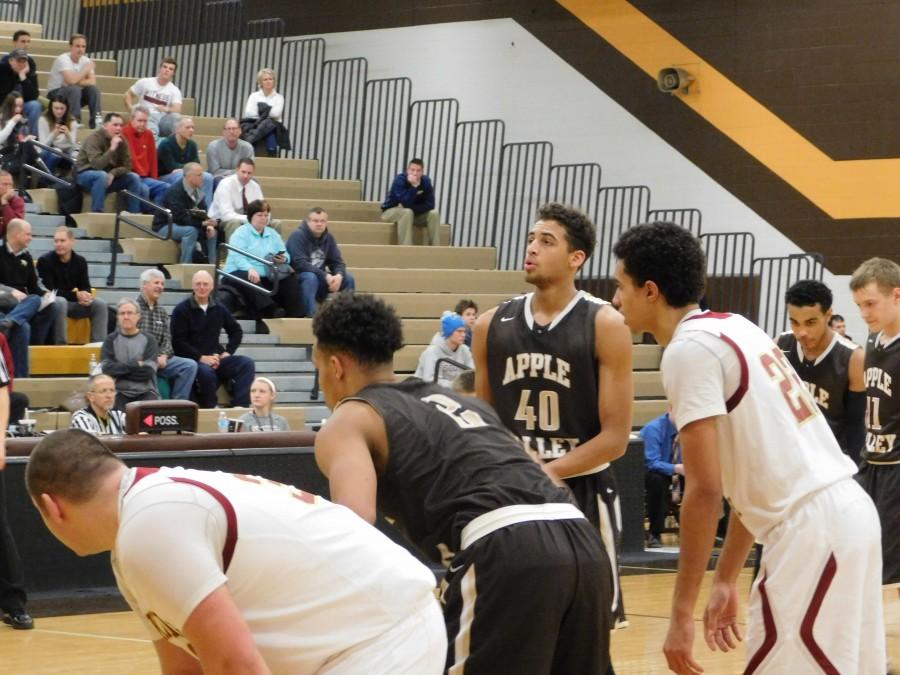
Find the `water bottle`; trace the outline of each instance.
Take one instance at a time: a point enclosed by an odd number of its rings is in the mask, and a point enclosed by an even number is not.
[[[228,433],[228,420],[224,411],[220,411],[218,419],[217,425],[219,433]]]
[[[93,375],[96,368],[98,364],[96,356],[94,352],[91,352],[89,360],[88,369],[88,376]]]

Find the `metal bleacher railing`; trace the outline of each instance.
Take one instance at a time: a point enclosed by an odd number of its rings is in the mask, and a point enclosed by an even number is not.
[[[703,239],[711,281],[707,301],[712,309],[740,312],[774,330],[786,322],[780,288],[807,275],[822,274],[821,256],[817,266],[794,257],[754,261],[754,241],[751,233],[709,233],[703,230],[701,212],[692,208],[652,209],[648,185],[603,186],[600,164],[554,164],[552,143],[507,141],[503,120],[461,120],[459,102],[453,99],[414,100],[409,78],[367,79],[368,63],[364,57],[327,60],[324,39],[286,38],[282,19],[246,20],[244,0],[107,0],[81,3],[77,28],[88,36],[92,56],[117,59],[119,76],[140,78],[155,73],[162,55],[173,55],[179,62],[177,81],[186,95],[196,98],[196,115],[240,117],[245,98],[256,88],[256,71],[263,66],[275,68],[285,103],[284,122],[293,135],[292,157],[319,159],[321,178],[360,180],[365,200],[380,200],[393,175],[402,169],[409,157],[422,157],[437,188],[437,209],[452,226],[454,246],[495,246],[501,270],[520,266],[527,232],[537,205],[550,200],[578,204],[599,226],[598,246],[581,273],[583,281],[599,280],[607,285],[613,269],[612,246],[622,232],[640,222],[663,218],[680,224]],[[15,4],[25,16],[49,25],[49,5],[69,6],[69,0],[55,2],[0,0],[0,11]]]

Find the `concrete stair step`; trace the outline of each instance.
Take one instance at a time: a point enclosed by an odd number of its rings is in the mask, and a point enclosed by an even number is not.
[[[292,360],[278,361],[267,361],[254,358],[257,374],[300,373],[308,374],[314,372],[314,366],[311,361]],[[279,392],[282,390],[279,385]]]
[[[457,269],[402,269],[361,267],[350,269],[356,281],[357,289],[370,293],[399,292],[409,292],[412,288],[417,292],[431,292],[464,294],[480,292],[487,287],[496,292],[519,294],[533,290],[532,286],[525,281],[522,271],[490,270],[466,270],[462,272]]]
[[[39,72],[43,71],[48,73],[51,71],[55,58],[61,54],[68,51],[68,44],[66,48],[55,54],[50,55],[32,54],[36,65]],[[95,71],[98,76],[104,75],[113,76],[117,73],[117,66],[115,60],[103,59],[92,59],[95,64]],[[119,108],[125,107],[121,103],[121,97],[119,97]]]
[[[155,269],[155,267],[151,267],[140,265],[133,265],[127,264],[117,266],[116,275],[116,285],[105,288],[116,289],[130,290],[133,286],[136,290],[139,277],[142,272],[147,269]],[[89,264],[89,274],[91,278],[103,279],[105,284],[105,280],[109,274],[111,265],[102,263]],[[170,280],[166,280],[165,287],[174,291],[181,291],[181,284]]]
[[[649,345],[637,344],[633,346],[633,370],[659,370],[663,348],[658,345]]]
[[[657,370],[649,370],[645,371],[637,371],[633,372],[634,397],[637,399],[664,398],[665,394],[662,384],[661,372]]]
[[[280,219],[301,220],[305,218],[310,210],[315,207],[322,207],[328,214],[330,219],[341,221],[368,221],[373,222],[380,221],[381,213],[380,204],[376,202],[366,202],[355,200],[341,200],[276,198],[268,199],[272,208],[273,215]]]
[[[98,287],[98,295],[109,303],[113,304],[123,298],[134,298],[139,291],[139,282],[136,278],[132,288],[126,287],[107,288],[106,286]],[[190,296],[190,292],[179,289],[173,289],[165,291],[160,300],[160,305],[169,309],[173,307],[182,300]],[[105,280],[106,276],[104,274],[102,277],[98,276],[96,278]],[[91,274],[91,278],[94,279],[96,275]]]
[[[133,78],[110,75],[101,75],[97,74],[97,86],[103,94],[115,95],[118,99],[119,103],[119,109],[125,111],[125,106],[123,98],[127,90],[136,82],[137,78]],[[62,42],[64,48],[51,51],[42,50],[40,51],[34,47],[34,40],[30,48],[30,53],[35,54],[50,54],[54,56],[68,51],[68,46],[67,42]],[[45,91],[49,80],[50,73],[49,69],[45,71],[39,69],[38,74],[38,83],[40,89]]]
[[[76,243],[75,250],[84,256],[88,252],[110,253],[111,241],[103,239],[81,239]],[[52,237],[53,231],[51,230],[50,235],[37,235],[32,231],[34,237],[28,249],[34,253],[38,251],[43,252],[54,249]]]
[[[24,30],[28,31],[32,38],[40,38],[43,34],[42,25],[37,23],[31,23],[16,21],[0,21],[0,36],[4,37],[6,41],[11,43],[12,40],[11,35],[18,30]]]
[[[118,93],[112,93],[104,91],[101,86],[101,109],[104,114],[108,112],[116,112],[124,116],[125,111],[127,110],[123,99],[124,92]],[[89,127],[88,111],[85,109],[81,118],[83,125],[79,128],[78,135],[79,142],[83,141],[84,136],[88,134],[92,131]],[[192,98],[184,98],[182,105],[182,114],[192,116],[195,109],[195,100]],[[46,84],[47,78],[43,82],[39,81],[41,95],[46,97],[47,93]],[[114,75],[114,73],[102,72],[98,69],[98,75]],[[41,63],[36,61],[40,72],[45,69],[41,67]],[[49,67],[46,69],[49,74]],[[131,80],[132,83],[137,80]]]
[[[276,177],[264,175],[257,175],[256,178],[262,189],[264,196],[268,199],[292,198],[334,200],[359,200],[361,196],[361,184],[357,181],[345,181],[310,178]]]
[[[28,48],[29,54],[33,57],[36,55],[47,55],[55,57],[60,54],[69,51],[69,46],[67,40],[54,40],[37,37],[31,32],[31,41]],[[11,50],[12,46],[12,34],[16,31],[7,32],[0,28],[0,43],[7,52]]]
[[[428,268],[440,269],[478,270],[494,270],[496,266],[496,250],[492,247],[412,246],[354,245],[341,245],[342,256],[351,272],[358,268],[397,268],[406,270]]]
[[[632,414],[632,428],[638,429],[644,426],[649,422],[667,412],[668,410],[668,402],[664,399],[649,399],[645,400],[637,400],[633,401]]]
[[[390,222],[376,221],[340,221],[329,218],[328,229],[335,237],[341,246],[349,244],[382,245],[397,245],[398,241],[396,225]],[[296,228],[297,230],[302,220],[282,220],[282,235],[285,241]],[[440,227],[441,246],[451,246],[451,226],[443,223]],[[414,244],[423,246],[427,241],[427,229],[416,227],[413,232]]]
[[[305,347],[291,346],[287,346],[264,347],[259,347],[245,348],[243,352],[245,355],[257,362],[257,365],[264,363],[273,363],[288,367],[297,364],[304,366],[309,363],[309,352]]]
[[[405,318],[420,318],[435,319],[440,316],[442,311],[453,308],[459,299],[458,294],[426,293],[379,293],[378,295],[388,304],[393,306],[398,315]],[[480,312],[486,311],[510,298],[511,294],[481,293],[467,295],[478,305]]]

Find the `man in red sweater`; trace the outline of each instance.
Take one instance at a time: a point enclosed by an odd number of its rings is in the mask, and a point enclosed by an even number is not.
[[[7,223],[14,219],[24,219],[25,215],[25,203],[23,199],[14,188],[14,180],[11,174],[4,170],[0,170],[0,239],[5,238]]]
[[[156,140],[152,132],[148,129],[149,111],[145,104],[137,104],[131,109],[130,123],[123,128],[123,135],[128,143],[132,158],[132,169],[140,178],[143,184],[148,188],[150,201],[161,205],[166,191],[170,185],[158,179]],[[146,207],[142,207],[142,211],[146,213],[151,212]]]

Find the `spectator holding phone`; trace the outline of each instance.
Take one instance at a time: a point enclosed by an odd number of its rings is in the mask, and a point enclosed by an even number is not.
[[[274,275],[279,275],[278,291],[271,297],[233,279],[226,279],[227,283],[235,288],[243,298],[249,317],[257,320],[257,332],[268,333],[268,327],[262,322],[262,318],[301,317],[300,288],[290,264],[291,258],[281,237],[273,228],[269,227],[270,205],[262,200],[254,200],[248,204],[246,211],[247,222],[235,231],[228,244],[260,258],[267,259],[277,264],[276,270],[249,257],[230,249],[223,271],[257,286],[270,290],[274,287]]]

